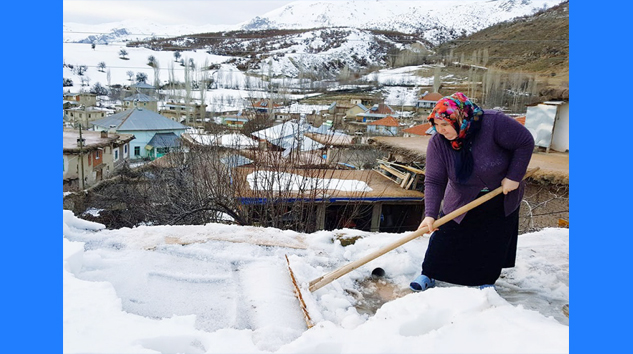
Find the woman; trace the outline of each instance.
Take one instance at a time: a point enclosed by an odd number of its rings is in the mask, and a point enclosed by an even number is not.
[[[519,209],[524,191],[523,179],[534,148],[534,140],[530,132],[517,121],[498,111],[481,109],[470,101],[463,93],[457,92],[438,101],[428,118],[437,133],[430,139],[427,150],[425,180],[425,217],[418,228],[427,227],[433,232],[423,261],[421,274],[409,285],[413,291],[422,291],[434,286],[436,280],[467,286],[493,287],[503,268],[514,266],[517,246]],[[503,186],[503,193],[434,230],[432,226],[436,219],[455,210],[499,186]]]

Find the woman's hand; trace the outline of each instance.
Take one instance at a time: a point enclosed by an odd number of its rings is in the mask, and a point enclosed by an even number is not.
[[[436,220],[432,217],[425,217],[422,221],[418,228],[418,230],[424,227],[428,227],[428,231],[424,234],[437,230],[438,229],[433,229],[433,224],[435,221]]]
[[[503,194],[507,194],[512,191],[517,189],[519,186],[519,182],[511,180],[507,178],[505,178],[501,181],[501,185],[503,188]]]

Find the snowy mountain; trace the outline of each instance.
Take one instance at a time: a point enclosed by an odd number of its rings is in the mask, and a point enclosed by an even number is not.
[[[239,26],[215,25],[196,26],[188,25],[164,25],[142,19],[131,19],[126,21],[98,24],[86,24],[67,22],[63,24],[63,40],[66,44],[70,42],[77,43],[90,43],[103,44],[119,43],[137,40],[144,40],[152,38],[157,38],[174,37],[194,33],[201,33],[227,31],[239,29]]]
[[[508,0],[474,1],[387,1],[346,0],[348,1],[296,1],[257,17],[241,25],[242,29],[251,30],[274,29],[297,29],[344,26],[358,28],[401,32],[406,33],[423,33],[425,39],[436,44],[463,34],[467,35],[500,22],[527,15],[552,7],[563,1],[557,0]]]
[[[562,0],[492,0],[470,1],[466,0],[448,1],[431,0],[423,1],[349,0],[345,1],[296,1],[235,26],[213,25],[198,26],[182,25],[168,26],[140,19],[95,25],[86,25],[75,23],[63,23],[64,42],[79,42],[100,44],[157,38],[175,37],[188,34],[233,31],[238,30],[256,31],[274,29],[301,29],[331,27],[347,27],[418,34],[433,44],[437,44],[464,34],[467,35],[500,22],[527,15],[560,4]]]

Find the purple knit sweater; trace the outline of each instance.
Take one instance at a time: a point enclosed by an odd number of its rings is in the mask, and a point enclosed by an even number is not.
[[[506,177],[515,181],[521,181],[526,171],[534,149],[534,140],[531,134],[523,125],[499,111],[493,110],[484,110],[481,128],[474,139],[471,151],[473,155],[474,165],[473,173],[466,183],[458,183],[455,176],[453,156],[455,152],[440,134],[435,134],[429,141],[426,157],[425,188],[425,215],[438,219],[441,201],[445,199],[441,209],[447,214],[474,200],[483,188],[494,189],[500,186],[502,179]],[[526,183],[522,182],[517,190],[510,192],[504,198],[504,205],[506,217],[520,206]],[[462,214],[454,219],[459,224],[466,214]]]

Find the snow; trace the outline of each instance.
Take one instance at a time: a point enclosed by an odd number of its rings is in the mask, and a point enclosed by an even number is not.
[[[237,149],[244,149],[257,147],[258,143],[245,135],[236,133],[228,134],[214,135],[193,133],[189,133],[189,136],[197,143],[204,145],[217,145],[227,147],[231,147]]]
[[[368,29],[394,30],[405,33],[411,33],[422,30],[426,39],[432,42],[437,42],[436,34],[446,33],[448,28],[453,29],[455,33],[463,33],[470,34],[496,23],[509,20],[516,17],[533,14],[539,10],[557,5],[562,1],[558,0],[504,1],[479,0],[475,1],[454,1],[436,0],[414,1],[387,1],[340,0],[336,1],[296,1],[266,13],[250,21],[240,24],[244,28],[256,29],[275,28],[311,28],[345,26]]]
[[[315,190],[337,190],[349,192],[368,192],[373,190],[363,181],[355,180],[328,179],[307,177],[300,175],[289,173],[270,171],[257,171],[247,175],[247,180],[252,190],[263,190],[270,188],[276,191],[283,191],[290,190],[294,191]],[[266,181],[263,183],[258,183],[258,181]],[[270,181],[273,181],[272,187]]]
[[[63,210],[63,349],[65,353],[105,352],[128,353],[305,353],[325,352],[356,353],[417,352],[504,353],[569,353],[569,321],[560,309],[569,302],[569,230],[556,228],[520,235],[516,267],[504,270],[495,288],[482,290],[439,282],[437,287],[421,293],[412,293],[406,287],[417,274],[428,243],[428,235],[415,239],[339,278],[312,293],[307,288],[307,282],[397,241],[404,234],[374,233],[345,229],[306,234],[271,228],[217,224],[174,226],[145,226],[108,230],[103,225],[80,219],[70,211]],[[293,291],[285,257],[287,256],[314,325],[308,330]],[[382,284],[391,284],[401,295],[381,301],[372,311],[362,307],[383,290]],[[377,266],[385,270],[385,277],[375,280],[370,274]],[[354,244],[343,247],[339,239],[360,237]]]

